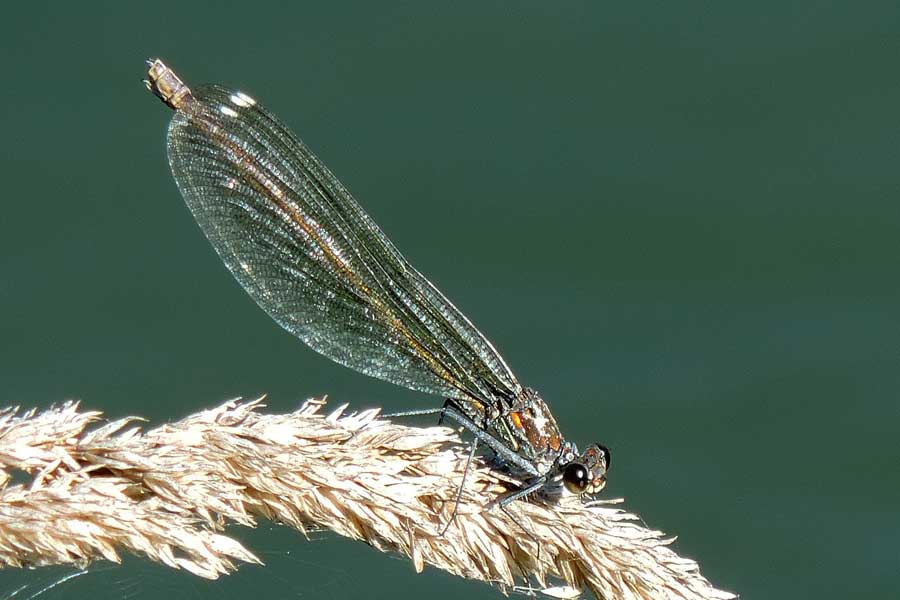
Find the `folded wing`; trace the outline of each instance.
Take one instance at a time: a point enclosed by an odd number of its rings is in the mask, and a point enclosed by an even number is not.
[[[522,389],[494,347],[448,299],[410,265],[334,176],[282,123],[243,93],[214,86],[195,88],[192,99],[177,110],[170,125],[167,143],[171,168],[188,206],[226,266],[258,304],[282,326],[318,352],[357,371],[415,390],[484,403],[514,400]]]

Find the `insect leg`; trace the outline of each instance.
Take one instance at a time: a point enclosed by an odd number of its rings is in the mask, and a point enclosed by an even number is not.
[[[499,439],[486,432],[483,428],[451,406],[446,406],[436,409],[422,409],[389,414],[383,416],[390,417],[401,417],[431,414],[438,414],[452,419],[460,425],[471,432],[475,437],[488,446],[505,462],[516,467],[525,473],[533,477],[542,477],[541,473],[537,470],[533,464],[513,451]]]
[[[459,504],[462,494],[471,463],[478,445],[478,439],[477,437],[472,440],[470,451],[466,463],[461,481],[457,491],[453,511],[450,518],[439,534],[442,537],[453,523],[457,515]]]
[[[504,508],[513,502],[529,495],[539,490],[547,481],[547,477],[542,475],[534,479],[528,481],[521,489],[510,492],[491,502],[488,508],[493,508],[493,506],[498,505],[502,508]]]

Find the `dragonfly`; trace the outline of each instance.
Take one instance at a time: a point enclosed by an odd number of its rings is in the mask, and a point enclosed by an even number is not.
[[[184,200],[220,258],[244,289],[278,324],[324,356],[356,371],[420,392],[444,396],[444,406],[401,414],[438,414],[451,419],[474,434],[470,460],[479,441],[491,448],[502,467],[520,477],[522,485],[497,499],[501,509],[516,500],[536,495],[556,502],[566,496],[586,497],[605,488],[611,451],[599,442],[580,452],[575,444],[565,440],[546,402],[537,391],[522,385],[489,340],[424,276],[411,265],[335,176],[289,128],[246,93],[215,84],[191,88],[160,59],[148,60],[147,88],[174,111],[167,132],[167,151],[171,171]]]

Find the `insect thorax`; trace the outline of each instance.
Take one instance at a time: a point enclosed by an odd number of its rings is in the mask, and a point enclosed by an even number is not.
[[[537,392],[529,388],[524,388],[518,398],[511,402],[510,406],[497,408],[474,402],[452,402],[458,409],[471,419],[482,426],[486,432],[492,435],[514,452],[533,464],[540,473],[547,473],[557,462],[563,450],[568,447],[562,437],[555,419],[546,404]]]

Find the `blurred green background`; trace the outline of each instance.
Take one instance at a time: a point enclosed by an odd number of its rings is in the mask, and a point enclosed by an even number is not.
[[[441,399],[408,392],[331,364],[274,325],[233,281],[191,218],[168,171],[163,140],[170,112],[143,89],[144,58],[161,55],[193,83],[216,82],[239,87],[262,101],[299,133],[352,191],[393,240],[492,340],[524,383],[544,392],[568,437],[581,444],[601,439],[615,454],[606,497],[621,497],[653,527],[678,535],[677,551],[697,559],[712,582],[749,598],[894,598],[900,578],[898,434],[900,430],[900,174],[898,166],[900,11],[896,3],[780,2],[745,3],[369,3],[73,3],[8,5],[0,29],[3,84],[0,238],[0,405],[44,406],[74,397],[112,417],[140,413],[158,424],[234,397],[268,393],[271,410],[289,411],[306,397],[328,394],[335,402],[400,409],[437,406]],[[211,583],[130,557],[123,568],[104,565],[46,592],[42,598],[457,598],[500,598],[499,591],[431,570],[416,576],[409,562],[324,533],[311,542],[285,528],[264,524],[258,531],[231,529],[268,563]],[[28,597],[68,571],[0,571],[0,598]]]

